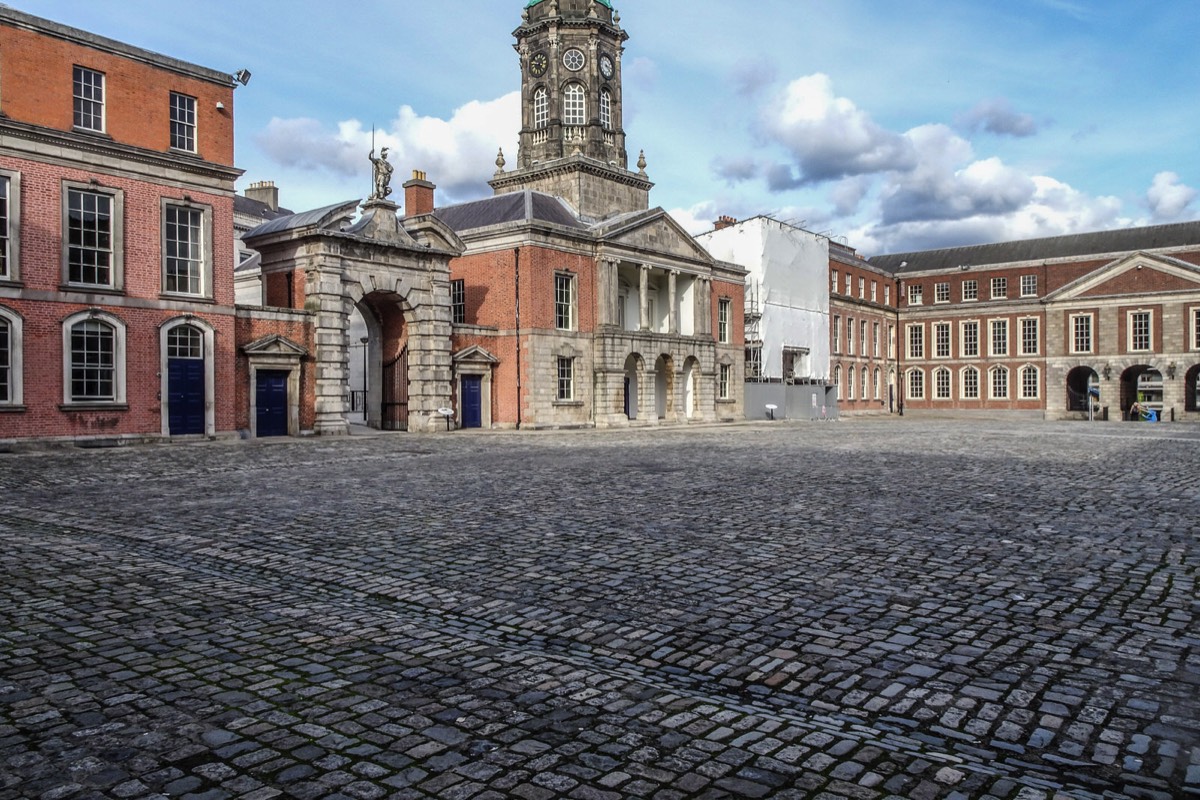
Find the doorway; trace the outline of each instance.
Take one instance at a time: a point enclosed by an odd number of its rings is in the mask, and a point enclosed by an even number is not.
[[[256,374],[256,434],[259,438],[288,436],[288,386],[289,372],[276,370],[258,370]]]

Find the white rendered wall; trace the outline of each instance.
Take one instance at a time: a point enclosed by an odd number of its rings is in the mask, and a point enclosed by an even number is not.
[[[773,379],[783,379],[783,348],[805,348],[809,350],[810,378],[829,380],[829,259],[828,240],[824,237],[766,217],[757,217],[695,237],[716,259],[734,263],[748,270],[747,283],[761,284],[763,359],[763,377]]]

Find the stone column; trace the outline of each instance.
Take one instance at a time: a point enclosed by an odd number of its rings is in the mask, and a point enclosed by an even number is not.
[[[648,293],[649,289],[649,273],[650,269],[649,265],[643,264],[639,268],[639,311],[640,315],[639,328],[643,331],[648,331],[651,326],[649,311]]]
[[[315,312],[314,330],[315,350],[315,415],[314,432],[318,435],[349,435],[349,429],[346,387],[348,380],[348,356],[347,337],[349,310],[343,291],[341,266],[337,256],[326,254],[318,256],[306,267],[306,309]]]
[[[619,296],[618,263],[616,259],[602,256],[597,259],[597,325],[602,326],[615,326],[619,318],[618,304]]]
[[[679,331],[679,313],[677,297],[677,282],[678,270],[670,270],[668,277],[669,311],[669,323],[668,330],[671,335],[678,335]]]

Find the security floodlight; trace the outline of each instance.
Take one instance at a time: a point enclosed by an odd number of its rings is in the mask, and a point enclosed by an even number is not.
[[[241,69],[236,72],[233,75],[234,80],[244,86],[248,85],[253,74],[248,69]]]

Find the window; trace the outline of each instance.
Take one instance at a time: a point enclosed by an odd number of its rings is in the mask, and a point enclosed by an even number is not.
[[[872,279],[871,286],[871,302],[878,302],[878,282]]]
[[[750,380],[757,380],[762,378],[762,349],[761,345],[751,347],[747,347],[745,351],[745,377]]]
[[[857,375],[855,367],[851,366],[848,368],[847,389],[847,394],[848,400],[852,401],[856,399],[856,379]]]
[[[950,284],[947,282],[940,282],[935,284],[935,303],[949,303],[951,298],[950,291]]]
[[[868,351],[867,344],[867,321],[860,321],[859,328],[859,342],[862,355],[866,356]]]
[[[164,209],[164,276],[163,289],[165,293],[197,295],[205,295],[208,290],[206,272],[205,214],[201,208],[178,206],[167,204]]]
[[[543,129],[548,126],[549,118],[549,111],[548,92],[544,87],[540,87],[535,90],[533,106],[534,110],[534,129]]]
[[[961,332],[961,356],[965,358],[975,358],[980,355],[979,346],[979,336],[980,334],[978,321],[967,321],[962,323]]]
[[[74,66],[73,82],[74,126],[80,129],[98,132],[105,132],[104,100],[104,74],[81,66]]]
[[[897,345],[896,340],[896,329],[895,325],[888,324],[888,345],[889,359],[896,359],[896,349]]]
[[[951,399],[951,373],[949,369],[945,368],[940,368],[934,371],[934,399],[941,400],[947,400]]]
[[[1020,355],[1036,355],[1039,351],[1039,320],[1036,318],[1024,318],[1020,320],[1021,326],[1021,334]]]
[[[920,400],[924,399],[924,372],[919,369],[914,369],[909,371],[908,376],[908,398],[912,400]]]
[[[726,400],[730,399],[731,376],[732,370],[731,365],[722,363],[719,367],[719,378],[718,395],[720,400]]]
[[[881,400],[881,372],[877,367],[873,374],[873,395],[875,400]]]
[[[1036,399],[1039,397],[1040,379],[1040,372],[1038,368],[1033,366],[1027,366],[1021,369],[1020,376],[1021,385],[1020,394],[1021,399]]]
[[[890,305],[891,301],[890,286],[885,285],[884,290],[884,305]]]
[[[64,197],[64,281],[69,284],[116,289],[121,289],[122,194],[96,191],[68,184]]]
[[[1007,296],[1007,278],[1002,277],[992,278],[990,284],[990,295],[991,299],[1005,299]]]
[[[910,284],[907,289],[908,295],[908,303],[910,306],[921,305],[923,304],[923,286],[919,284]]]
[[[1072,326],[1072,353],[1093,353],[1093,319],[1091,314],[1080,314],[1071,316]]]
[[[571,84],[566,87],[564,95],[564,124],[570,126],[581,126],[586,124],[586,106],[584,88],[578,84]]]
[[[20,174],[0,171],[0,281],[15,281],[19,279],[19,261],[18,257],[19,245]]]
[[[1129,352],[1146,352],[1152,350],[1152,314],[1148,311],[1129,312]]]
[[[125,364],[124,349],[125,327],[119,320],[101,312],[87,311],[70,316],[63,324],[64,403],[103,403],[112,404],[125,402]]]
[[[908,325],[908,359],[920,359],[924,358],[924,325]]]
[[[1008,324],[1007,320],[994,320],[990,322],[991,336],[991,347],[990,354],[993,356],[1004,356],[1008,355]]]
[[[940,358],[951,358],[951,323],[934,323],[935,343],[935,357]]]
[[[858,291],[859,299],[865,299],[865,277],[858,277]]]
[[[612,97],[610,91],[606,89],[601,92],[600,97],[600,120],[602,127],[606,130],[612,129]]]
[[[852,318],[847,318],[846,325],[846,332],[847,354],[854,355],[855,349],[855,340],[854,336],[855,330],[855,320]]]
[[[1192,319],[1192,349],[1200,350],[1200,308],[1192,309],[1191,317]]]
[[[863,367],[861,371],[862,390],[860,396],[862,400],[869,400],[869,381],[870,375],[867,367]]]
[[[21,405],[23,401],[22,392],[22,318],[15,313],[0,307],[0,406],[12,407]]]
[[[1037,286],[1038,282],[1037,275],[1022,275],[1020,278],[1020,293],[1021,297],[1036,297],[1038,292]]]
[[[573,359],[569,357],[563,357],[559,356],[557,360],[557,400],[562,401],[570,401],[574,399],[573,390]]]
[[[204,352],[203,331],[191,325],[178,325],[167,332],[167,359],[188,359],[199,360],[204,358]]]
[[[843,398],[842,375],[842,368],[840,365],[834,368],[834,383],[836,387],[836,396],[840,402]]]
[[[731,314],[732,304],[730,298],[720,298],[718,302],[718,341],[721,343],[727,343],[731,342]]]
[[[832,351],[835,353],[841,353],[841,315],[834,315],[833,320],[833,325],[831,326],[832,338]]]
[[[844,279],[845,295],[850,296],[852,295],[852,274],[847,273]]]
[[[466,307],[465,298],[465,279],[457,279],[451,281],[451,292],[452,324],[464,324]]]
[[[837,293],[839,282],[839,272],[836,270],[831,270],[831,294]]]
[[[963,301],[976,301],[978,298],[978,281],[974,279],[969,280],[963,280],[961,288]]]
[[[173,92],[170,95],[170,148],[196,153],[196,98]]]
[[[560,330],[574,330],[576,321],[575,308],[576,304],[575,279],[574,275],[563,273],[555,273],[555,306],[556,328]]]
[[[1008,379],[1009,373],[1007,368],[1002,367],[996,367],[991,370],[991,399],[1008,399]]]
[[[979,399],[980,395],[980,374],[978,369],[974,367],[966,367],[962,373],[962,392],[961,397],[964,399]]]
[[[880,323],[874,322],[872,325],[872,350],[874,358],[879,358],[880,354]]]

